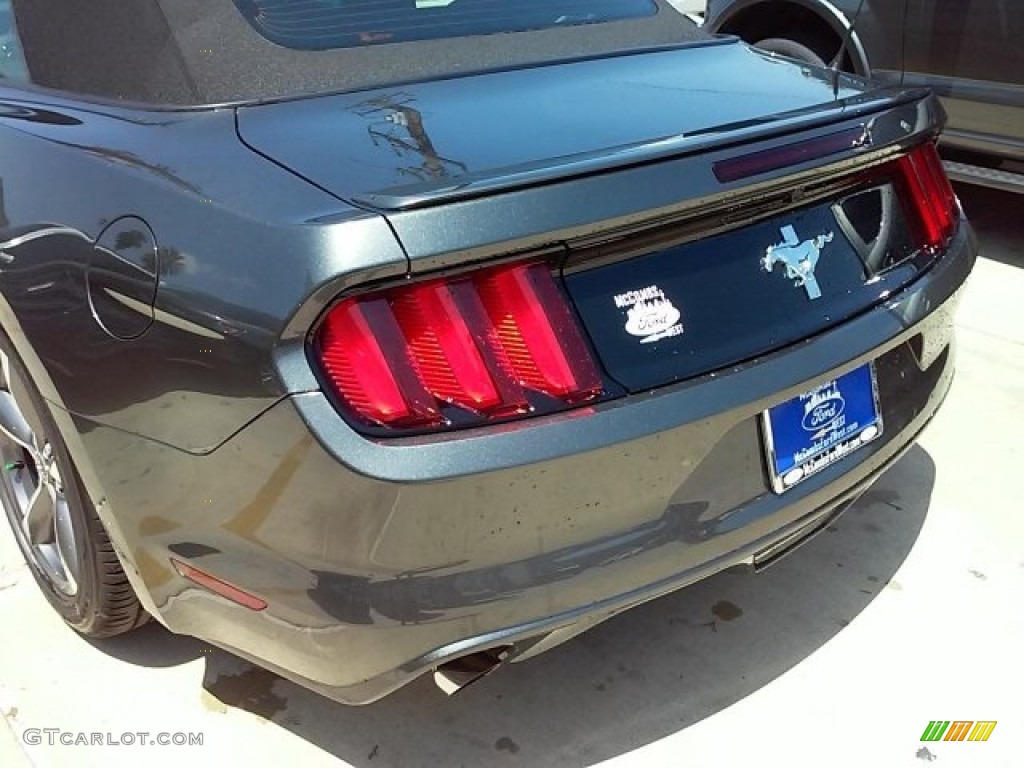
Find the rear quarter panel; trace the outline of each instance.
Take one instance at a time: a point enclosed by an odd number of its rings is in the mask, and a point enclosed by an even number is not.
[[[249,151],[236,140],[232,110],[185,114],[107,111],[55,101],[42,105],[11,92],[0,94],[0,181],[3,185],[0,238],[5,256],[0,272],[0,323],[15,342],[47,400],[78,415],[192,451],[209,451],[284,393],[272,366],[272,353],[287,319],[317,284],[346,271],[379,265],[383,271],[405,272],[405,257],[380,218],[358,213]],[[124,216],[135,216],[149,224],[157,243],[158,284],[153,321],[141,336],[129,341],[112,337],[95,321],[86,275],[96,260],[93,243],[107,225]],[[347,248],[331,247],[344,227]]]

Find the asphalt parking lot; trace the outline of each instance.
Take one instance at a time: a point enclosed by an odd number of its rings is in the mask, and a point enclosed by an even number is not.
[[[8,533],[0,530],[0,713],[0,766],[271,765],[412,768],[419,766],[720,766],[770,764],[794,766],[1022,766],[1024,671],[1019,652],[1024,646],[1024,451],[1024,198],[964,186],[958,190],[982,244],[982,257],[960,306],[958,375],[945,407],[920,442],[832,527],[778,565],[757,576],[724,574],[618,617],[537,659],[504,669],[453,699],[445,699],[427,678],[368,708],[345,708],[190,638],[174,636],[152,623],[131,637],[90,644],[66,629],[39,594]],[[921,742],[922,731],[935,720],[994,720],[998,724],[987,742]],[[62,745],[60,734],[98,734],[109,743],[142,732],[142,744]],[[202,745],[149,745],[160,734],[201,734]]]

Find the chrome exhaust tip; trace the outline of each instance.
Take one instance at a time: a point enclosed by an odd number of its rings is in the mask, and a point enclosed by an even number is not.
[[[446,695],[451,696],[490,673],[503,663],[508,656],[509,648],[505,646],[481,651],[449,661],[439,666],[434,672],[434,682]]]

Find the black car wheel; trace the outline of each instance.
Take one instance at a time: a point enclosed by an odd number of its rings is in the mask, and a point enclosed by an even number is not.
[[[766,38],[754,43],[754,47],[764,51],[788,57],[814,66],[825,67],[826,63],[822,57],[809,47],[794,40],[772,37],[774,38]]]
[[[52,416],[6,336],[0,337],[0,499],[22,552],[44,595],[70,626],[85,636],[102,637],[123,633],[143,623],[147,618],[123,571],[109,539],[86,494]]]

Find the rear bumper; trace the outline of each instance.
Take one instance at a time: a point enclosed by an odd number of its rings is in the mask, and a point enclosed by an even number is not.
[[[790,543],[844,507],[905,450],[940,406],[953,376],[953,314],[959,291],[973,264],[975,247],[966,224],[946,255],[907,289],[838,328],[750,363],[651,393],[505,430],[385,444],[370,442],[351,432],[319,393],[283,400],[212,454],[197,457],[95,425],[78,431],[89,455],[130,455],[133,459],[94,467],[109,497],[100,511],[146,604],[168,627],[231,649],[333,698],[354,704],[372,701],[446,660],[485,648],[510,645],[525,658],[625,609]],[[769,490],[758,417],[765,408],[872,359],[876,364],[886,434],[781,496]],[[268,609],[255,613],[182,580],[169,564],[173,556],[267,600]],[[156,467],[157,477],[138,478],[142,467]]]

